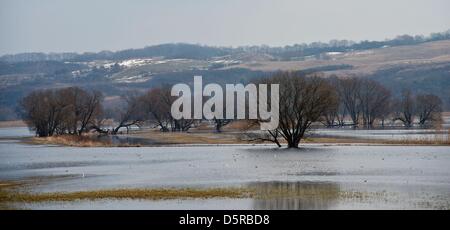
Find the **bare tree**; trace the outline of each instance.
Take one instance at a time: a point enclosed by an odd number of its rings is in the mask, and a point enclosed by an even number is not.
[[[365,128],[372,128],[374,123],[375,119],[381,118],[386,109],[385,107],[388,105],[390,97],[390,92],[385,87],[378,83],[372,80],[366,79],[361,80],[359,94],[360,107]]]
[[[56,127],[59,122],[56,118],[58,117],[59,109],[56,108],[54,100],[53,91],[49,90],[33,91],[21,100],[21,112],[22,118],[32,130],[34,130],[39,137],[51,136],[54,134]]]
[[[228,124],[232,122],[232,120],[228,119],[220,119],[214,118],[214,120],[215,128],[216,132],[222,132],[222,128]]]
[[[393,120],[398,120],[402,121],[405,127],[412,127],[414,119],[414,115],[416,110],[416,107],[412,93],[408,88],[407,90],[403,90],[401,100],[396,102],[396,112],[395,116]]]
[[[82,96],[78,98],[76,105],[75,115],[77,118],[79,125],[78,133],[80,136],[83,132],[87,132],[89,126],[95,119],[97,117],[102,113],[102,107],[101,103],[102,99],[102,94],[98,91],[91,91],[93,92],[82,93],[81,92]]]
[[[146,94],[141,97],[142,102],[143,100],[145,110],[147,114],[147,119],[159,126],[161,131],[165,132],[170,131],[170,127],[172,123],[172,118],[170,112],[170,108],[172,101],[172,99],[169,88],[163,87],[165,88],[156,88],[149,90]]]
[[[22,117],[31,129],[35,130],[38,136],[51,136],[55,134],[76,134],[80,135],[84,132],[88,131],[88,124],[94,120],[101,112],[101,103],[102,97],[100,93],[95,91],[91,92],[75,87],[70,88],[52,89],[37,91],[31,93],[22,99],[21,105],[22,111]]]
[[[333,75],[327,79],[330,84],[334,89],[334,99],[335,101],[332,106],[330,106],[324,114],[322,119],[321,119],[323,124],[327,127],[342,126],[344,126],[344,121],[346,113],[346,108],[342,100],[341,90],[339,90],[340,84],[340,79],[335,75]]]
[[[330,106],[326,108],[323,114],[321,121],[326,127],[333,127],[340,124],[341,122],[341,118],[339,114],[340,105],[339,98],[338,94],[336,90],[333,90],[332,93],[333,94],[330,100],[332,100],[332,103],[330,103]]]
[[[176,120],[177,119],[172,119],[172,131],[176,131],[185,132],[189,130],[192,126],[195,120],[193,119],[182,119],[184,118]]]
[[[215,132],[219,133],[222,132],[222,128],[232,122],[235,119],[227,119],[226,116],[227,110],[226,106],[223,106],[223,112],[222,110],[223,118],[217,118],[215,116],[212,120],[214,123],[215,128]],[[233,105],[234,110],[234,114],[238,113],[237,112],[237,106],[236,101],[237,103],[237,98],[234,99],[236,100],[232,103],[235,103],[234,107]],[[246,103],[247,105],[249,95],[245,95],[246,99]],[[225,99],[224,97],[223,105],[227,104],[226,103]],[[203,101],[204,101],[204,104],[207,100],[206,96]],[[248,115],[248,110],[247,113],[246,115]],[[214,109],[216,109],[215,106]]]
[[[171,112],[171,106],[175,98],[171,96],[171,88],[168,86],[163,86],[160,88],[154,88],[148,91],[140,99],[143,103],[143,107],[145,111],[148,120],[153,123],[160,128],[160,130],[164,132],[173,131],[188,131],[192,126],[194,122],[194,119],[173,119]]]
[[[358,126],[360,117],[361,109],[360,93],[361,87],[361,80],[352,76],[351,78],[347,78],[343,79],[339,82],[339,93],[340,99],[345,106],[345,110],[351,118],[354,126]]]
[[[317,76],[306,76],[300,73],[286,72],[280,72],[265,81],[266,84],[280,84],[279,107],[279,124],[278,128],[267,132],[270,136],[270,140],[280,146],[278,138],[282,138],[287,141],[288,148],[297,148],[305,133],[310,127],[313,122],[319,121],[329,107],[335,106],[336,102],[335,97],[335,93],[332,86],[325,80]]]
[[[115,112],[116,116],[115,118],[118,123],[118,125],[112,129],[111,133],[114,135],[118,133],[121,128],[126,128],[128,134],[130,127],[135,126],[139,127],[145,119],[145,115],[144,115],[142,107],[143,105],[141,100],[139,96],[133,94],[129,94],[122,97],[124,102],[124,104],[118,107]]]
[[[271,142],[275,143],[278,147],[282,147],[282,146],[279,140],[280,136],[280,132],[277,131],[279,130],[269,130],[266,132],[260,133],[262,132],[248,132],[248,130],[245,131],[247,131],[244,136],[243,134],[240,138],[245,141],[256,142]]]
[[[391,116],[394,110],[395,99],[394,101],[391,97],[391,99],[387,101],[388,102],[383,105],[382,104],[381,110],[382,110],[380,114],[381,127],[384,128],[386,124],[386,122]]]
[[[102,99],[102,94],[98,91],[86,91],[80,88],[76,87],[70,87],[63,89],[59,90],[59,96],[64,103],[68,104],[68,109],[66,110],[65,119],[68,133],[81,135],[84,131],[85,132],[89,131],[89,126],[97,116],[99,116],[102,112],[102,107],[101,103]]]
[[[421,94],[416,96],[416,110],[418,114],[419,119],[419,123],[422,127],[423,126],[428,122],[433,122],[440,121],[441,117],[442,107],[442,100],[438,97],[432,94]]]

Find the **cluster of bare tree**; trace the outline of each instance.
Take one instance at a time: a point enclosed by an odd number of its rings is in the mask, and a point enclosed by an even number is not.
[[[80,135],[84,132],[88,131],[96,118],[102,113],[101,100],[102,102],[102,93],[95,91],[90,92],[76,87],[68,88],[43,90],[32,92],[21,101],[22,115],[24,120],[36,133],[39,137],[51,136],[55,134],[69,134]]]
[[[176,98],[171,96],[171,90],[169,86],[164,86],[160,88],[155,88],[150,90],[145,94],[141,96],[138,100],[142,102],[145,113],[145,119],[160,128],[160,130],[164,132],[171,131],[188,131],[194,123],[194,119],[174,119],[171,114],[171,106],[173,102]]]
[[[393,120],[399,120],[403,123],[405,127],[413,127],[413,123],[417,118],[419,126],[423,126],[441,123],[442,101],[439,97],[432,94],[419,94],[415,95],[409,90],[404,90],[400,99],[395,100],[392,102],[393,108],[392,110],[394,114],[393,116]]]
[[[329,79],[335,89],[337,97],[336,98],[338,103],[328,108],[323,117],[322,122],[328,127],[349,125],[354,127],[373,128],[377,121],[380,126],[384,127],[387,120],[393,121],[401,121],[405,127],[411,127],[416,118],[418,118],[418,125],[425,126],[440,121],[440,115],[442,108],[442,102],[440,98],[431,94],[421,94],[413,95],[410,90],[404,90],[402,94],[401,98],[394,98],[389,90],[379,83],[372,80],[363,78],[352,77],[343,79],[333,78]],[[345,117],[350,118],[351,123],[346,122]]]
[[[380,84],[372,80],[361,78],[325,78],[317,74],[307,75],[296,72],[279,72],[274,75],[259,82],[269,84],[279,84],[279,125],[277,129],[268,131],[263,134],[257,132],[248,136],[252,139],[272,141],[281,147],[279,139],[284,139],[290,147],[296,148],[313,123],[322,122],[326,127],[345,126],[371,128],[378,124],[384,126],[386,120],[395,121],[401,121],[405,127],[411,127],[416,120],[419,125],[426,125],[440,120],[441,104],[439,97],[428,94],[413,95],[411,91],[405,90],[400,98],[393,98],[390,91]],[[124,127],[127,131],[133,126],[140,126],[145,122],[152,124],[163,132],[174,131],[188,131],[197,121],[193,119],[174,119],[171,114],[171,105],[176,98],[171,96],[169,85],[158,88],[154,88],[141,95],[133,94],[122,97],[123,104],[118,105],[112,110],[106,110],[102,108],[102,94],[96,91],[88,91],[75,87],[61,89],[45,90],[32,92],[22,100],[21,105],[23,118],[38,136],[50,136],[56,134],[71,134],[78,135],[92,130],[99,133],[116,134]],[[218,132],[232,120],[213,119],[214,126]],[[104,121],[114,119],[116,126],[108,128]]]
[[[333,106],[328,108],[324,115],[323,123],[329,127],[350,125],[355,127],[360,126],[367,128],[372,128],[376,120],[381,120],[383,124],[387,114],[390,109],[389,105],[391,99],[391,95],[390,91],[380,84],[370,79],[357,78],[356,77],[340,79],[331,77],[330,82],[334,86],[336,97],[336,102]],[[352,123],[348,125],[345,121],[346,116],[350,118]]]
[[[128,131],[133,126],[139,127],[146,122],[159,128],[162,132],[177,131],[188,131],[194,124],[197,121],[193,119],[174,119],[171,115],[171,107],[172,103],[176,98],[171,96],[169,86],[162,86],[164,87],[152,89],[141,95],[134,94],[122,95],[121,102],[111,109],[104,109],[102,105],[102,94],[96,91],[88,91],[75,87],[34,91],[21,100],[21,114],[23,119],[36,133],[39,137],[51,136],[55,134],[69,134],[80,135],[85,132],[93,131],[104,134],[118,134],[120,130],[125,129]],[[221,128],[230,122],[230,120],[214,119],[216,130],[220,132]],[[113,119],[115,124],[112,128],[109,121]]]
[[[171,106],[175,98],[171,96],[170,87],[168,86],[164,86],[160,88],[154,88],[141,95],[131,94],[122,96],[122,103],[116,106],[114,110],[110,110],[99,119],[97,124],[93,126],[96,131],[102,133],[109,133],[114,135],[118,133],[120,129],[125,128],[128,132],[131,126],[141,127],[146,122],[158,128],[163,132],[176,131],[188,131],[193,125],[195,120],[191,119],[174,119],[171,115]],[[110,129],[101,128],[106,126],[102,122],[112,118],[115,121],[117,125]]]
[[[412,95],[411,91],[405,90],[402,97],[398,99],[392,97],[390,91],[377,82],[367,79],[354,77],[341,79],[334,77],[326,79],[316,74],[311,75],[289,72],[281,72],[264,81],[267,83],[280,83],[279,126],[276,130],[270,130],[263,134],[251,132],[246,135],[247,140],[255,140],[272,141],[281,147],[279,139],[284,139],[289,147],[297,148],[305,133],[314,122],[322,122],[326,127],[345,126],[368,128],[373,128],[377,122],[383,127],[387,118],[393,122],[398,120],[402,121],[405,127],[411,127],[417,116],[419,125],[423,126],[440,120],[441,107],[442,101],[436,95],[424,94]]]

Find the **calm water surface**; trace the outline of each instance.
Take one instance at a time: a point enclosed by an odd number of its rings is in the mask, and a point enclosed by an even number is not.
[[[2,138],[0,142],[0,180],[22,180],[37,179],[40,183],[24,188],[31,192],[63,192],[118,188],[195,187],[250,187],[255,189],[261,199],[191,199],[152,201],[144,200],[109,200],[66,202],[53,202],[26,204],[13,204],[20,208],[43,209],[450,209],[450,147],[442,146],[355,146],[305,145],[299,150],[275,149],[272,145],[188,146],[117,148],[87,148],[27,145],[15,140]],[[0,135],[8,132],[0,129]],[[26,135],[16,130],[21,136]]]

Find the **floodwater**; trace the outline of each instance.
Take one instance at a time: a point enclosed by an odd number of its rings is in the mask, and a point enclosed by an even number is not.
[[[222,187],[249,187],[255,189],[261,198],[231,199],[179,199],[154,201],[146,200],[109,200],[15,204],[16,208],[37,209],[450,209],[450,146],[346,146],[313,144],[303,145],[300,150],[277,149],[270,145],[179,146],[112,148],[88,148],[27,145],[11,139],[1,139],[0,144],[0,180],[20,180],[32,178],[42,179],[39,183],[24,189],[31,192],[62,192],[120,188],[128,188],[195,187],[199,188]]]
[[[449,130],[418,129],[388,129],[360,130],[356,130],[349,128],[344,128],[342,129],[318,129],[313,131],[312,135],[322,137],[342,137],[349,138],[383,140],[395,140],[399,141],[414,140],[447,140],[449,134]]]

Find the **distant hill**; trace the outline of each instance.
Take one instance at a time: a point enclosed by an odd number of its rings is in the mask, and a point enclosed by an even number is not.
[[[368,77],[377,81],[390,88],[394,95],[400,96],[403,89],[410,89],[416,93],[431,93],[440,96],[444,103],[446,111],[450,110],[450,62],[444,62],[442,63],[432,63],[413,65],[396,66],[378,71]]]
[[[380,41],[367,41],[355,42],[347,40],[333,40],[327,43],[319,42],[315,42],[308,44],[299,44],[289,45],[282,47],[256,46],[249,46],[233,48],[219,47],[214,47],[182,43],[154,45],[139,49],[130,49],[114,52],[108,51],[96,52],[89,52],[81,54],[73,53],[52,53],[48,54],[42,53],[25,53],[1,56],[0,61],[7,62],[57,61],[76,61],[83,62],[97,60],[121,60],[141,58],[163,57],[167,59],[178,59],[176,58],[203,60],[209,59],[215,57],[233,54],[252,53],[265,54],[269,55],[278,60],[296,60],[303,58],[331,52],[344,52],[400,46],[421,44],[426,42],[446,40],[450,39],[450,30],[439,33],[433,33],[426,37],[421,35],[412,36],[408,35],[402,35],[390,40]]]
[[[97,60],[123,60],[141,58],[145,58],[162,57],[168,59],[206,59],[214,57],[227,55],[230,53],[229,49],[212,47],[190,44],[181,44],[166,44],[151,46],[139,49],[129,49],[115,52],[107,51],[97,52],[99,53],[89,52],[81,54],[69,53],[63,53],[59,54],[55,53],[48,54],[40,53],[27,53],[12,55],[5,55],[0,57],[0,61],[7,62],[21,62],[44,61],[54,61],[87,62]]]
[[[57,61],[32,61],[28,62],[15,62],[11,63],[5,62],[0,62],[0,75],[19,74],[58,74],[58,72],[66,72],[81,69],[85,66],[84,65],[72,63],[65,63]]]
[[[364,41],[357,43],[345,40],[280,47],[257,46],[233,48],[213,47],[189,44],[166,44],[137,49],[132,49],[114,52],[108,51],[81,54],[71,53],[50,54],[32,53],[0,56],[0,120],[17,119],[15,112],[19,100],[28,93],[37,89],[73,86],[100,90],[107,96],[118,96],[131,91],[142,92],[147,89],[162,85],[183,82],[190,83],[194,75],[203,75],[205,82],[230,83],[246,83],[253,79],[267,76],[275,71],[282,70],[302,71],[307,73],[322,72],[325,77],[335,75],[339,77],[355,76],[371,78],[380,82],[392,90],[395,96],[404,88],[410,88],[417,92],[433,93],[441,97],[445,104],[445,109],[450,111],[450,32],[432,34],[428,37],[418,36],[400,36],[394,39],[377,42]]]

